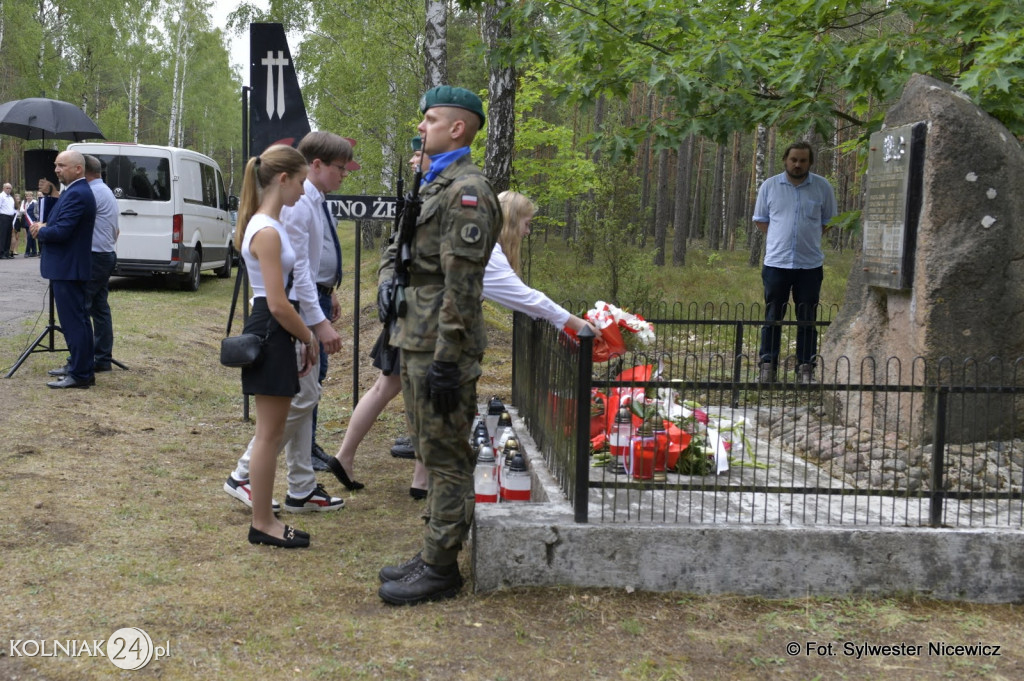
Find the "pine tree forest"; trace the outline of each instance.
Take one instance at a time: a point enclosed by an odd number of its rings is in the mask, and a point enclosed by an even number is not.
[[[403,171],[419,116],[417,104],[425,88],[444,81],[480,92],[490,113],[486,131],[476,139],[475,156],[498,187],[521,190],[539,205],[533,229],[543,239],[563,239],[583,262],[606,262],[613,277],[637,258],[653,266],[684,267],[690,249],[748,251],[750,265],[758,264],[762,242],[750,219],[759,183],[782,170],[780,153],[791,140],[808,140],[818,149],[813,170],[834,183],[842,215],[829,235],[833,249],[857,248],[866,143],[912,73],[925,73],[955,85],[1019,136],[1024,132],[1024,115],[1019,108],[1024,80],[1024,2],[967,0],[795,0],[787,3],[662,0],[496,0],[278,0],[237,6],[226,27],[212,26],[205,0],[91,0],[0,0],[0,101],[43,95],[80,104],[111,140],[187,146],[215,157],[236,192],[241,146],[240,78],[229,67],[227,32],[246,36],[249,21],[280,21],[288,30],[312,126],[355,137],[361,170],[346,181],[345,193],[392,194],[397,172]],[[0,174],[17,179],[22,148],[40,143],[0,137]]]

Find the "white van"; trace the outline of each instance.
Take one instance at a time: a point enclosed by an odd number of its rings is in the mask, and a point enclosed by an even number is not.
[[[180,148],[124,143],[75,143],[67,148],[97,157],[103,166],[103,178],[116,197],[120,207],[115,276],[173,275],[182,288],[194,291],[199,289],[200,271],[213,270],[220,278],[230,277],[233,258],[233,225],[230,212],[237,204],[237,199],[227,196],[219,166],[214,160],[200,153]]]

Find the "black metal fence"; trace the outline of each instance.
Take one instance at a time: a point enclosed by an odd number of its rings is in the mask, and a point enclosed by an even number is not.
[[[592,363],[590,339],[582,336],[579,344],[545,323],[517,314],[514,323],[513,400],[557,481],[573,505],[577,521],[866,525],[954,527],[1024,527],[1024,361],[926,360],[818,358],[813,384],[798,382],[793,358],[781,360],[777,382],[760,383],[757,358],[761,310],[688,306],[670,311],[682,316],[647,317],[656,327],[657,341],[609,362]],[[602,450],[601,436],[614,426],[607,414],[622,395],[658,406],[679,429],[666,432],[653,462],[631,452],[620,458]],[[795,344],[795,322],[784,321],[781,356],[791,355]],[[826,327],[835,308],[819,313],[819,326]],[[596,436],[597,452],[591,455],[591,438]],[[636,437],[638,418],[631,422]]]

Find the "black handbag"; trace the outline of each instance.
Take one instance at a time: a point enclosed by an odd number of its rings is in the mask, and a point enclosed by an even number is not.
[[[220,353],[220,361],[222,365],[234,368],[249,368],[258,361],[262,354],[265,338],[251,333],[244,333],[239,335],[222,339]]]
[[[252,333],[243,333],[237,336],[230,336],[230,332],[233,318],[243,277],[247,280],[247,273],[243,262],[240,262],[238,269],[226,330],[226,337],[221,341],[220,360],[222,365],[233,368],[248,368],[255,364],[262,356],[263,348],[269,334],[269,318],[267,332],[262,336]]]

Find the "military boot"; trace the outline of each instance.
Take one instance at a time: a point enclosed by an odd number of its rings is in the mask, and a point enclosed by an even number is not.
[[[378,594],[383,601],[396,605],[413,605],[429,601],[435,601],[455,597],[464,583],[457,564],[436,566],[425,563],[421,560],[415,569],[400,580],[384,582],[379,589]]]
[[[379,571],[379,578],[382,583],[390,581],[400,580],[416,570],[423,562],[419,551],[415,556],[400,565],[392,566],[386,566]]]

